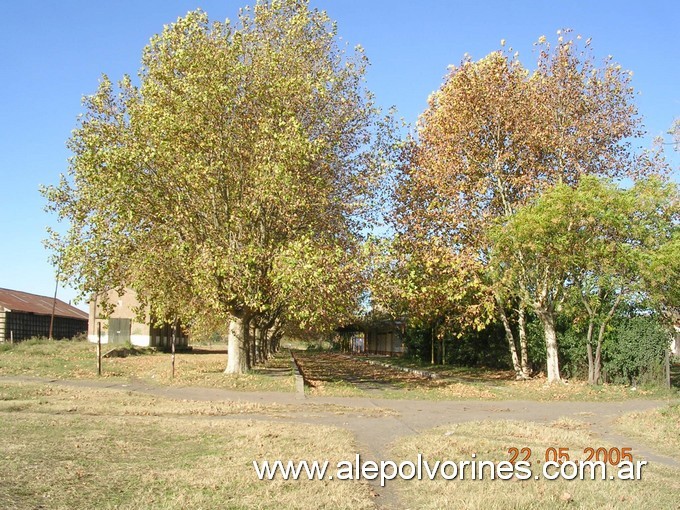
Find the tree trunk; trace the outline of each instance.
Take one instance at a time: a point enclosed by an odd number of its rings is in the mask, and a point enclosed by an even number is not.
[[[529,367],[527,343],[526,330],[526,309],[523,301],[521,301],[518,310],[518,326],[520,349],[520,359],[521,375],[522,379],[529,379],[531,376],[531,371]]]
[[[224,373],[233,374],[242,374],[246,372],[248,367],[247,362],[248,351],[247,340],[247,334],[248,324],[244,325],[244,321],[242,318],[232,317],[229,327],[228,344],[228,362]]]
[[[594,364],[594,375],[593,373],[594,384],[598,383],[600,379],[601,369],[601,356],[602,344],[604,336],[606,329],[607,322],[603,322],[600,327],[598,335],[598,339],[596,348]]]
[[[497,300],[498,306],[498,312],[502,322],[505,332],[506,339],[508,343],[514,370],[517,378],[521,378],[522,368],[520,364],[516,349],[514,337],[509,321],[501,302]]]
[[[559,366],[558,349],[554,318],[552,310],[547,309],[537,309],[536,311],[543,326],[546,346],[547,379],[549,383],[562,382],[560,374]]]
[[[594,372],[593,376],[594,380],[594,384],[598,383],[600,379],[601,369],[601,355],[602,345],[607,326],[613,317],[618,306],[621,302],[625,292],[622,289],[617,296],[612,306],[600,325],[596,349],[594,364]]]
[[[253,367],[259,363],[260,359],[259,355],[257,351],[258,346],[257,329],[254,324],[251,324],[249,331],[250,335],[250,366]]]
[[[588,383],[592,385],[596,384],[597,379],[595,377],[595,365],[593,356],[592,345],[592,336],[594,324],[592,318],[589,322],[589,324],[586,341],[587,352],[588,366]]]
[[[268,329],[266,327],[262,327],[258,330],[259,344],[259,354],[262,361],[265,362],[269,359],[269,354],[268,337],[267,333]]]
[[[270,340],[273,354],[278,352],[280,347],[280,339],[282,335],[279,329],[278,329],[270,336]]]
[[[595,382],[594,361],[592,346],[589,342],[586,345],[587,352],[588,366],[588,383],[594,386]]]

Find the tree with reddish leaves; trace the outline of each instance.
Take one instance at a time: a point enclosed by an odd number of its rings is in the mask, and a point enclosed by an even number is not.
[[[543,320],[546,333],[555,329],[528,298],[528,293],[520,281],[503,277],[502,264],[490,264],[492,243],[488,235],[492,225],[512,217],[519,207],[559,181],[575,186],[584,175],[618,178],[643,176],[656,168],[649,158],[638,158],[630,141],[642,135],[642,125],[635,106],[631,76],[609,57],[600,65],[596,64],[589,42],[560,31],[555,45],[542,36],[535,45],[538,58],[535,70],[531,72],[520,63],[518,54],[504,48],[475,62],[467,56],[459,66],[452,66],[441,88],[430,96],[427,110],[420,116],[417,139],[409,147],[394,190],[395,211],[393,225],[407,250],[426,254],[428,245],[443,244],[458,255],[476,261],[481,267],[481,277],[494,297],[496,315],[504,326],[517,377],[528,377],[529,370],[524,327],[527,310],[531,308]],[[554,335],[546,334],[548,381],[561,380]],[[518,350],[513,330],[520,336]],[[521,258],[521,245],[514,256]],[[510,327],[513,319],[519,324],[516,328]]]

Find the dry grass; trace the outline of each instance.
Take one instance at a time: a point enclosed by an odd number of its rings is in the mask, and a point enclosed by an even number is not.
[[[313,385],[307,391],[314,396],[373,396],[377,393],[386,398],[441,400],[532,400],[545,401],[568,400],[608,401],[635,398],[677,398],[680,394],[679,389],[667,390],[632,389],[615,385],[591,386],[581,381],[571,381],[567,384],[547,385],[545,379],[538,378],[528,381],[514,381],[510,372],[456,367],[434,367],[441,378],[431,379],[392,368],[365,363],[359,359],[328,352],[308,351],[295,351],[306,379]],[[231,376],[223,373],[227,357],[224,345],[202,346],[191,353],[177,353],[175,379],[171,377],[170,354],[154,352],[122,358],[103,359],[103,378],[124,381],[137,380],[162,386],[191,386],[253,391],[277,391],[294,392],[294,382],[288,352],[281,352],[264,366],[240,376]],[[31,341],[13,345],[0,345],[0,376],[9,375],[44,377],[63,379],[90,379],[96,376],[95,345],[86,342],[44,341]],[[424,369],[429,367],[415,365],[405,360],[381,358],[379,361]]]
[[[290,359],[287,352],[281,352],[263,367],[255,369],[251,373],[238,376],[227,375],[223,373],[227,360],[225,346],[213,345],[192,351],[176,353],[175,375],[172,379],[171,354],[148,350],[143,354],[102,359],[102,377],[106,379],[127,380],[136,379],[150,383],[166,385],[195,386],[256,391],[294,391],[294,378],[291,370]],[[86,342],[41,340],[3,346],[0,350],[0,375],[13,375],[70,379],[87,379],[96,377],[96,345]],[[103,346],[104,353],[114,346]]]
[[[352,458],[356,450],[349,433],[335,428],[307,425],[302,430],[299,425],[248,419],[226,419],[218,415],[257,411],[281,411],[252,404],[186,402],[107,391],[95,391],[33,385],[3,385],[0,412],[0,508],[21,510],[38,508],[65,509],[113,508],[122,509],[283,508],[372,508],[372,496],[367,484],[336,481],[258,481],[252,466],[252,460],[328,459],[334,462],[344,458]]]
[[[457,367],[423,366],[398,358],[360,356],[355,357],[329,352],[306,352],[296,351],[295,356],[307,381],[311,384],[309,394],[323,396],[365,396],[371,393],[380,392],[381,397],[436,400],[527,400],[550,401],[562,400],[573,401],[618,401],[633,398],[678,398],[678,390],[650,389],[632,389],[626,386],[612,385],[593,386],[581,381],[570,381],[565,384],[547,384],[545,378],[537,378],[527,381],[515,381],[512,372],[501,370],[473,369]],[[424,370],[434,369],[439,378],[433,379],[386,366],[381,364]],[[382,363],[370,364],[366,361],[374,359]]]
[[[680,404],[673,404],[661,409],[656,409],[644,412],[630,413],[618,419],[615,427],[624,434],[649,444],[660,452],[680,458]]]
[[[470,480],[400,481],[395,483],[405,504],[412,508],[513,509],[581,508],[586,509],[677,508],[680,485],[680,470],[652,464],[644,467],[642,481],[598,481],[529,479],[525,481],[513,480]],[[414,460],[419,452],[431,463],[437,460],[468,461],[474,459],[498,462],[509,459],[508,448],[531,448],[532,473],[537,476],[542,470],[537,461],[544,461],[546,448],[569,448],[572,460],[585,459],[583,452],[585,447],[618,446],[623,445],[604,445],[589,432],[587,426],[577,421],[563,419],[547,425],[525,422],[503,421],[468,423],[436,429],[404,440],[394,447],[394,458],[402,460]],[[634,460],[640,459],[633,450]]]
[[[122,390],[83,388],[76,388],[51,384],[6,382],[0,382],[0,412],[21,412],[52,415],[74,413],[86,416],[176,416],[199,415],[219,416],[235,414],[258,413],[282,413],[286,411],[286,406],[274,404],[266,406],[256,403],[236,401],[216,401],[176,400]]]
[[[373,407],[365,408],[350,407],[337,404],[321,404],[305,402],[299,406],[274,403],[263,404],[245,401],[225,400],[204,400],[178,399],[126,390],[106,388],[75,387],[49,383],[2,381],[0,385],[0,412],[24,412],[40,414],[63,414],[76,413],[89,416],[159,416],[220,416],[250,414],[258,414],[284,418],[291,417],[300,420],[307,419],[311,420],[323,414],[346,415],[358,415],[377,418],[397,415],[393,410]]]

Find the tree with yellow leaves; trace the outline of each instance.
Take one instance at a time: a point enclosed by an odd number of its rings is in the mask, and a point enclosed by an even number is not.
[[[68,177],[44,191],[52,210],[71,225],[66,234],[52,238],[63,272],[85,295],[105,289],[132,287],[157,317],[176,317],[186,324],[229,323],[228,373],[241,373],[258,359],[251,332],[253,327],[268,328],[288,322],[304,328],[334,326],[353,313],[361,293],[361,269],[357,259],[358,238],[378,167],[372,146],[379,131],[378,112],[362,80],[368,63],[360,47],[350,56],[338,47],[336,26],[327,15],[301,0],[272,0],[241,11],[237,22],[211,23],[204,11],[195,11],[165,27],[144,49],[138,85],[127,75],[116,88],[105,75],[96,94],[85,98],[85,112],[68,143],[72,153]]]

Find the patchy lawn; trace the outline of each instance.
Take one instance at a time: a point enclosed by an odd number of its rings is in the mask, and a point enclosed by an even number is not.
[[[615,425],[617,430],[626,435],[640,440],[665,454],[680,457],[680,404],[676,403],[661,409],[656,409],[644,412],[631,413],[618,419]]]
[[[562,385],[548,385],[543,378],[516,382],[511,371],[419,365],[407,360],[383,357],[353,356],[321,351],[294,351],[304,375],[311,385],[307,390],[311,396],[379,396],[389,398],[444,400],[472,399],[477,400],[587,400],[602,401],[641,398],[671,399],[680,396],[680,390],[649,389],[612,385],[592,386],[580,381],[571,381]],[[294,381],[288,351],[283,351],[267,362],[265,366],[256,368],[246,375],[232,376],[223,373],[227,359],[226,346],[215,344],[176,354],[175,379],[171,377],[170,354],[147,349],[137,349],[138,355],[104,358],[102,378],[124,381],[136,380],[158,385],[208,387],[252,391],[275,391],[294,392]],[[86,342],[40,340],[23,342],[15,345],[0,344],[0,376],[30,376],[63,379],[96,379],[96,345]],[[434,379],[381,364],[392,364],[422,370],[434,370],[439,378]],[[112,346],[104,346],[105,353]],[[370,365],[366,360],[377,362]]]
[[[402,359],[377,356],[354,356],[331,352],[293,351],[303,374],[310,385],[308,392],[313,395],[344,396],[363,396],[379,394],[386,398],[400,398],[446,400],[472,399],[495,400],[538,400],[542,401],[571,400],[605,401],[635,398],[677,398],[680,394],[677,390],[631,388],[618,385],[608,385],[592,386],[582,381],[570,381],[565,384],[548,385],[544,378],[537,378],[527,381],[516,381],[512,371],[440,366],[428,367]],[[405,367],[435,373],[436,379],[401,370]]]
[[[0,394],[0,508],[22,510],[42,508],[57,509],[101,508],[106,509],[305,508],[373,508],[373,496],[367,484],[358,482],[257,480],[252,461],[284,459],[328,459],[333,462],[354,456],[356,449],[350,432],[327,426],[305,425],[303,435],[299,425],[258,419],[224,419],[228,415],[256,412],[277,415],[282,407],[228,402],[179,401],[109,390],[78,389],[31,384],[1,384]]]
[[[287,351],[279,353],[264,366],[254,369],[251,373],[238,376],[227,375],[223,373],[227,360],[226,346],[212,345],[176,354],[174,379],[172,378],[170,354],[148,349],[136,349],[137,354],[124,357],[102,358],[102,378],[129,380],[135,379],[150,383],[166,385],[195,386],[257,391],[294,391],[294,378],[292,374],[290,359]],[[87,379],[96,377],[96,345],[88,342],[33,340],[10,345],[0,344],[0,375],[14,375],[70,379]],[[106,344],[102,346],[103,354],[114,347]]]

